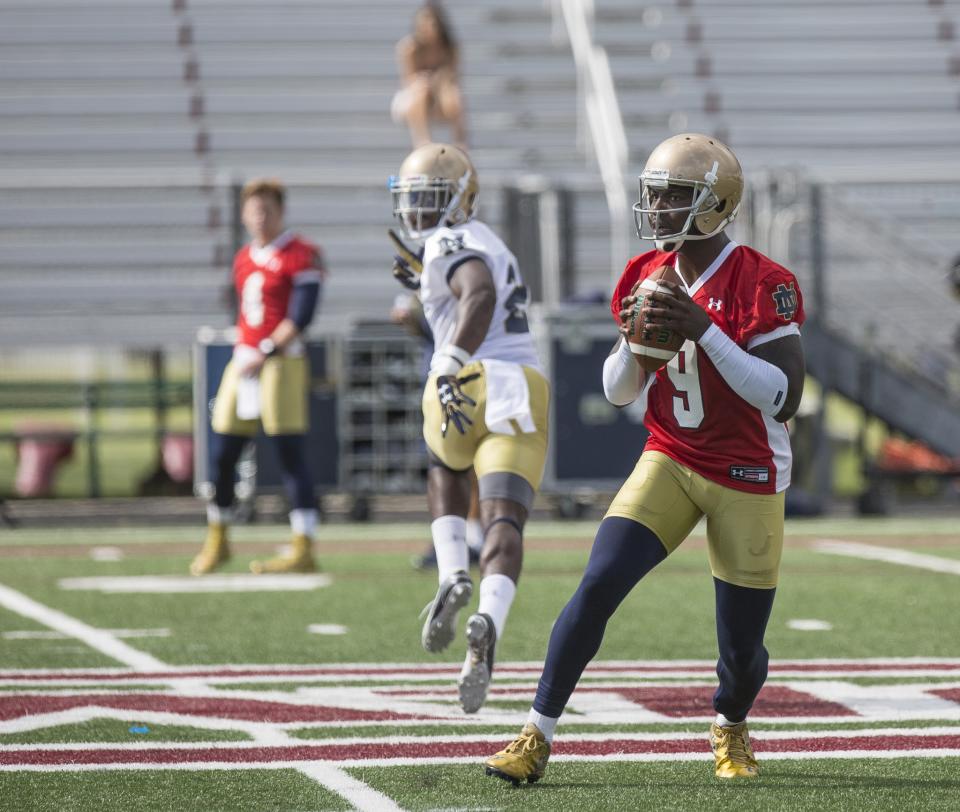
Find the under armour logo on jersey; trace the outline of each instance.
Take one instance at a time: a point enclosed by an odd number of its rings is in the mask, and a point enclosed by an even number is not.
[[[776,307],[776,314],[787,322],[792,321],[797,310],[798,304],[797,293],[795,289],[794,283],[791,282],[789,287],[781,283],[772,294]]]
[[[710,297],[707,307],[708,310],[715,310],[720,311],[722,307],[722,299],[717,299]]]

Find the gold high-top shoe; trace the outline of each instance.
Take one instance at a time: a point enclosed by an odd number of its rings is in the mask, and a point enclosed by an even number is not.
[[[502,750],[486,761],[486,773],[511,782],[517,787],[523,780],[533,783],[543,777],[551,749],[541,731],[534,724],[526,723],[519,736]]]
[[[729,727],[722,727],[713,722],[710,731],[710,740],[715,759],[715,773],[718,778],[758,777],[759,767],[752,751],[746,721]]]
[[[221,565],[229,560],[230,556],[227,533],[227,525],[222,523],[209,523],[207,534],[203,547],[200,552],[193,560],[190,565],[190,573],[195,576],[207,574],[213,571]]]
[[[256,574],[281,573],[307,573],[314,572],[317,568],[311,549],[311,539],[304,534],[296,534],[292,538],[289,550],[281,555],[265,561],[253,561],[250,565],[250,571]]]

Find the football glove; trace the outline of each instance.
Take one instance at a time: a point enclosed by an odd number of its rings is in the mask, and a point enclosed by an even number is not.
[[[395,230],[391,228],[387,232],[398,253],[394,255],[394,263],[392,269],[392,273],[399,283],[410,290],[418,290],[420,286],[419,277],[422,271],[423,247],[416,251],[410,249]]]
[[[452,375],[442,375],[437,378],[437,392],[442,412],[441,433],[444,438],[446,434],[451,421],[461,435],[466,434],[466,428],[473,423],[463,410],[463,405],[476,406],[476,402],[462,391],[461,386],[479,377],[481,373],[474,373],[462,378]]]

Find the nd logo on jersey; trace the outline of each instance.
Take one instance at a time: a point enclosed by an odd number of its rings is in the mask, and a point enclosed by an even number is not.
[[[463,250],[465,246],[463,235],[456,235],[453,237],[444,237],[439,240],[439,251],[441,255],[446,256],[457,252]]]
[[[797,295],[794,284],[792,281],[788,287],[781,283],[772,294],[772,297],[776,306],[776,314],[787,322],[792,320],[797,310]]]

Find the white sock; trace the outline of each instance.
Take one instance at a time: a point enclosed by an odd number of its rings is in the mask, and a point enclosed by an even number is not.
[[[478,553],[482,550],[484,539],[482,524],[479,519],[468,519],[466,525],[466,540],[469,548]]]
[[[318,516],[318,511],[315,509],[295,509],[290,511],[289,515],[291,530],[294,535],[303,535],[312,540],[315,536]]]
[[[435,519],[431,525],[431,532],[437,559],[439,583],[441,583],[456,571],[469,571],[469,557],[466,542],[466,518],[454,515],[446,515]]]
[[[527,718],[527,724],[533,724],[543,733],[544,737],[548,743],[552,743],[556,726],[559,718],[548,717],[536,712],[532,707]]]
[[[492,619],[496,629],[498,642],[502,637],[503,630],[510,608],[516,592],[516,583],[506,575],[500,574],[494,574],[482,578],[480,585],[480,596],[478,612],[489,615]]]
[[[231,507],[220,507],[213,502],[209,502],[206,507],[207,519],[208,524],[217,524],[228,525],[232,520],[232,514],[233,512]]]
[[[740,723],[731,721],[722,714],[718,714],[715,721],[715,725],[722,727],[731,727]]]

